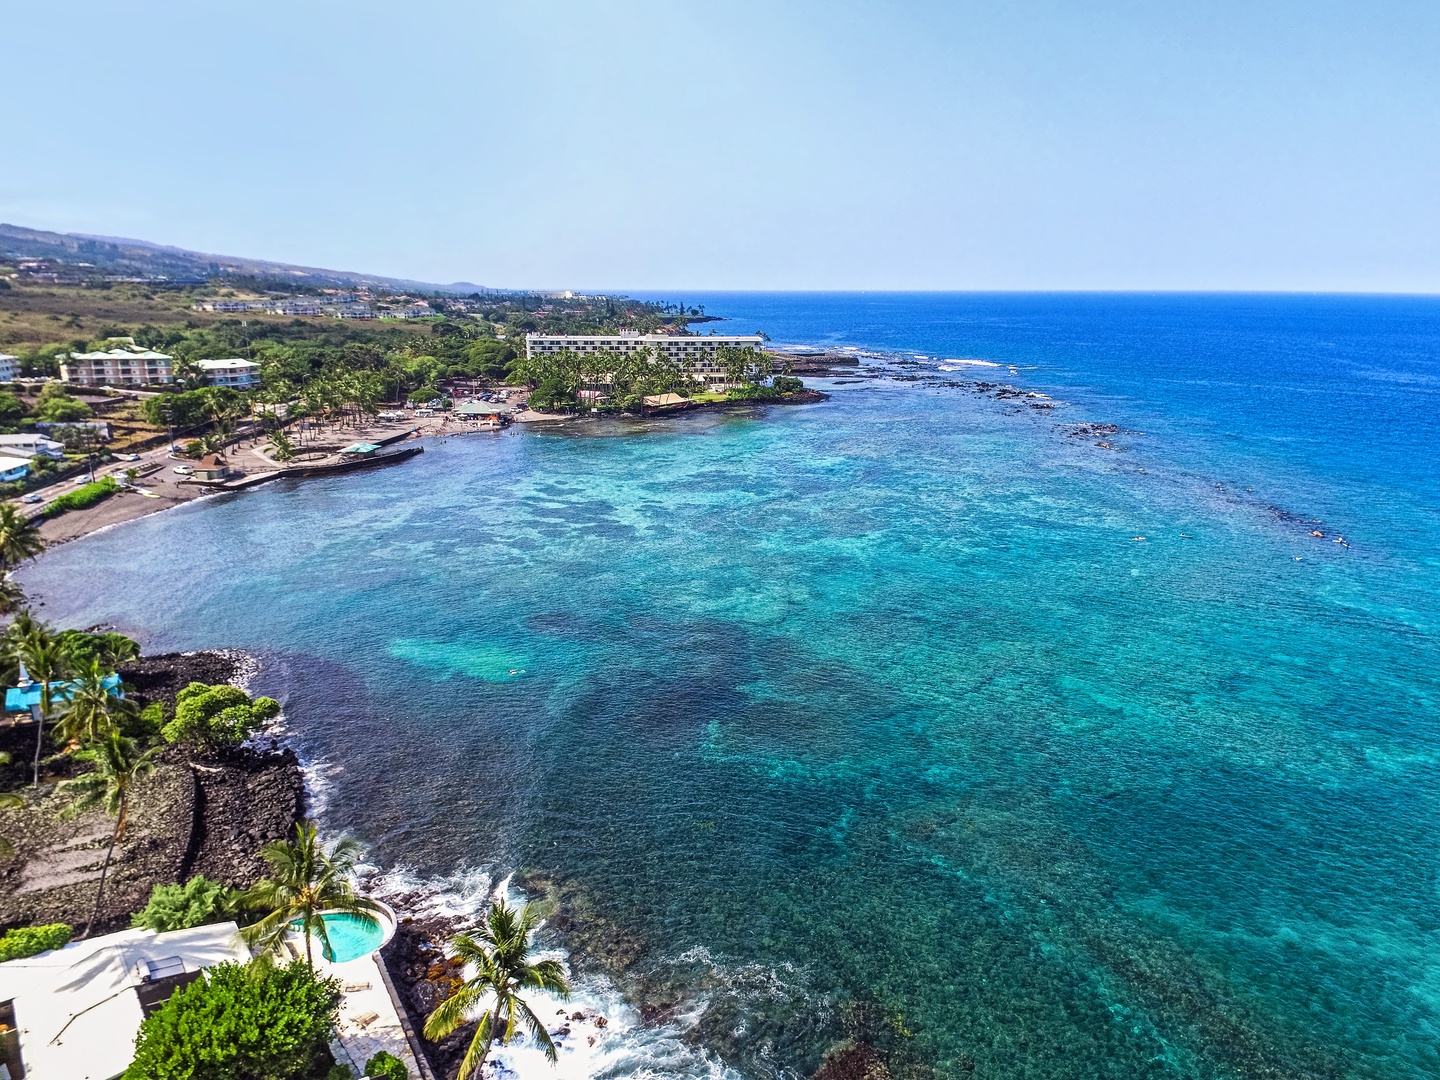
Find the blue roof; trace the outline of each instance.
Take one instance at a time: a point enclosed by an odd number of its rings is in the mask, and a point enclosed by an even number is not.
[[[35,683],[26,688],[14,687],[7,689],[5,697],[5,711],[10,712],[20,712],[27,711],[41,703],[41,684]],[[69,700],[73,691],[79,684],[73,681],[57,681],[50,683],[52,704],[65,702]],[[118,673],[113,673],[103,679],[103,685],[114,696],[123,698],[124,694],[119,688],[121,679]]]

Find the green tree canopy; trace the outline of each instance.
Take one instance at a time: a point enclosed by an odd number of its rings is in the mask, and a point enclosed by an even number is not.
[[[139,647],[135,640],[116,632],[93,633],[79,630],[64,630],[57,636],[78,666],[94,660],[102,665],[107,673],[114,672],[121,663],[138,659]]]
[[[253,699],[237,688],[226,685],[209,685],[196,682],[190,684],[177,695],[174,718],[164,726],[162,733],[167,743],[192,742],[207,748],[237,745],[281,712],[279,704],[269,697]]]
[[[26,405],[12,393],[6,392],[0,392],[0,427],[7,427],[12,428],[20,424],[27,414]]]
[[[58,423],[68,423],[84,421],[93,416],[93,411],[89,405],[70,397],[56,397],[37,405],[36,416],[39,421]]]
[[[264,963],[215,965],[203,978],[175,992],[165,1004],[142,1022],[137,1038],[135,1059],[124,1074],[125,1080],[301,1080],[319,1072],[337,1016],[340,991],[335,981],[317,978],[302,961],[280,967]]]

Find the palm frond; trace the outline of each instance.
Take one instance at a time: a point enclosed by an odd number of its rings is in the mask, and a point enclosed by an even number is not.
[[[460,1065],[457,1080],[465,1080],[482,1068],[491,1043],[493,1028],[492,1014],[487,1011],[481,1017],[466,1053]]]
[[[516,1007],[520,1010],[523,1020],[550,1063],[555,1064],[558,1059],[558,1051],[546,1027],[526,1002],[517,997],[513,999]]]
[[[442,1002],[427,1017],[423,1030],[426,1038],[435,1041],[441,1040],[471,1020],[471,1015],[477,1006],[489,996],[489,988],[466,984],[459,988],[456,993]]]

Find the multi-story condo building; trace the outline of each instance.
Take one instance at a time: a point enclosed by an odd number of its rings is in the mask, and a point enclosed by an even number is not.
[[[248,389],[260,385],[259,365],[251,361],[239,358],[211,359],[198,361],[197,365],[203,374],[207,384],[214,386],[226,386],[238,389]]]
[[[19,373],[19,365],[17,356],[0,353],[0,382],[10,382],[15,380]]]
[[[230,313],[242,313],[252,311],[266,311],[269,303],[263,299],[214,299],[198,301],[193,304],[193,310]]]
[[[273,314],[297,316],[302,315],[317,316],[325,314],[326,310],[318,301],[305,299],[286,299],[272,302],[267,305],[265,310]]]
[[[60,371],[62,381],[68,384],[86,386],[144,386],[174,383],[172,358],[168,355],[140,347],[131,342],[121,342],[111,349],[87,353],[72,352],[61,358]]]
[[[649,334],[623,331],[613,335],[550,335],[530,333],[526,335],[527,356],[533,357],[538,354],[567,352],[580,353],[608,352],[623,353],[648,348],[685,366],[693,377],[717,391],[731,385],[719,356],[720,349],[747,349],[759,351],[763,340],[760,335],[683,335]]]

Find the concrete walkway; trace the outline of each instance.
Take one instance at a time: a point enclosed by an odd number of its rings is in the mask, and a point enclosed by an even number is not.
[[[366,1064],[375,1053],[384,1050],[403,1061],[414,1080],[433,1080],[429,1069],[418,1063],[407,1036],[405,1025],[390,992],[377,954],[342,963],[332,963],[316,956],[317,972],[339,982],[342,992],[336,1040],[331,1043],[337,1062],[350,1065],[355,1076],[361,1076]]]

